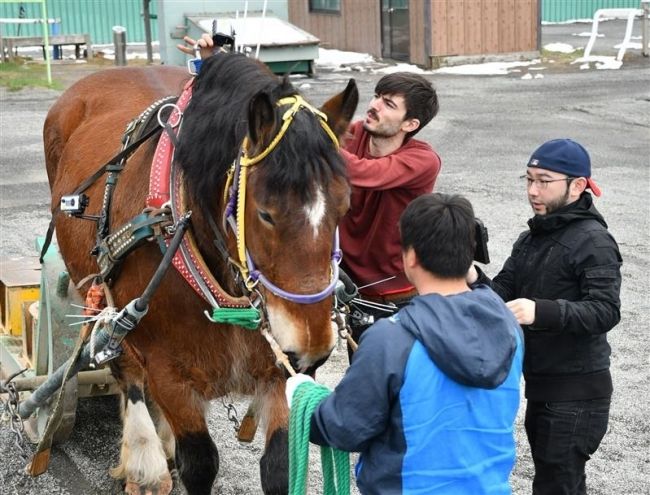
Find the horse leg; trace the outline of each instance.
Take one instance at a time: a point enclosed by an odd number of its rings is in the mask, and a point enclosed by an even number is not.
[[[210,495],[218,472],[219,464],[219,458],[217,448],[208,432],[206,423],[204,430],[200,431],[186,432],[179,435],[176,440],[176,464],[180,478],[189,495]]]
[[[269,385],[264,395],[263,402],[263,414],[266,424],[266,444],[264,453],[260,461],[260,476],[263,491],[265,495],[279,495],[288,493],[288,418],[289,412],[286,401],[283,380],[274,380]]]
[[[217,475],[219,466],[219,459],[217,447],[209,434],[205,416],[206,400],[181,381],[174,373],[175,369],[161,366],[163,360],[159,359],[155,370],[149,369],[148,381],[149,389],[152,396],[165,415],[167,426],[173,433],[175,440],[175,463],[179,478],[189,495],[209,495]]]
[[[153,420],[150,414],[145,401],[145,392],[143,372],[136,367],[132,361],[128,359],[128,355],[124,355],[120,361],[119,367],[112,366],[113,371],[122,389],[123,433],[120,456],[120,463],[116,468],[112,469],[110,474],[116,478],[125,480],[125,493],[132,495],[168,495],[174,486],[168,468],[164,447],[159,437]]]
[[[156,402],[150,401],[148,405],[150,411],[156,411],[154,419],[158,436],[160,438],[167,461],[168,467],[173,479],[175,470],[175,438],[170,426]]]

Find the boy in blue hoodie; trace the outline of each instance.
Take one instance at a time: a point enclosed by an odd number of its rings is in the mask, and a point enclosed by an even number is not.
[[[501,299],[487,286],[468,287],[465,280],[475,249],[475,219],[471,204],[463,197],[429,193],[411,202],[399,220],[405,273],[420,294],[393,317],[379,320],[362,337],[349,369],[332,393],[318,405],[311,418],[310,442],[361,454],[356,469],[357,485],[362,494],[510,494],[509,476],[515,462],[514,423],[519,403],[523,350],[521,328]],[[296,386],[310,377],[298,375],[287,381],[287,397],[290,405]]]

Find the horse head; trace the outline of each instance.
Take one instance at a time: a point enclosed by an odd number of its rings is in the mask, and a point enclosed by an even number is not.
[[[341,93],[331,98],[319,110],[306,102],[286,78],[280,79],[245,57],[230,55],[212,57],[206,60],[194,84],[194,95],[186,113],[177,158],[190,182],[189,188],[200,205],[206,206],[206,198],[213,198],[215,189],[229,190],[219,203],[226,204],[226,218],[231,213],[230,229],[225,232],[231,257],[237,260],[249,290],[259,295],[273,337],[298,371],[311,372],[328,357],[336,341],[336,333],[331,320],[332,294],[339,258],[337,224],[349,207],[349,188],[344,161],[338,151],[338,140],[345,132],[358,103],[358,91],[352,79]],[[235,178],[224,188],[226,170]],[[215,217],[223,216],[223,211],[214,211]]]
[[[337,277],[337,266],[340,259],[337,224],[349,207],[349,187],[342,158],[337,149],[339,136],[345,131],[358,101],[358,94],[355,83],[351,81],[343,92],[329,100],[319,111],[296,95],[275,100],[263,91],[254,96],[249,107],[249,125],[246,156],[263,158],[251,165],[245,206],[246,242],[252,264],[257,270],[272,334],[297,371],[309,372],[319,366],[329,355],[336,341],[336,333],[331,320],[332,300],[330,296]]]

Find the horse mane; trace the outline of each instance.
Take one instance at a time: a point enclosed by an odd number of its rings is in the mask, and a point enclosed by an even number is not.
[[[248,132],[249,104],[253,97],[261,92],[266,93],[275,107],[276,121],[280,122],[286,107],[279,108],[274,104],[281,98],[299,94],[286,77],[278,78],[262,63],[239,54],[219,54],[205,59],[200,72],[193,84],[193,95],[185,113],[175,160],[182,170],[189,192],[202,207],[213,209],[216,195],[221,195],[220,187],[224,182],[226,173],[238,154],[243,140]],[[308,111],[299,111],[279,145],[268,155],[259,171],[264,189],[261,193],[267,199],[293,193],[303,201],[309,200],[315,192],[315,184],[330,180],[334,176],[345,176],[344,162],[326,134],[321,130],[319,119]]]

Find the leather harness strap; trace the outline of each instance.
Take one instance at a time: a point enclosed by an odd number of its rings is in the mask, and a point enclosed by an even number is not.
[[[127,133],[129,132],[129,128],[139,121],[145,124],[132,129],[130,131],[140,135],[135,140],[127,145],[123,146],[122,150],[100,167],[89,177],[80,184],[71,195],[78,195],[84,192],[110,169],[112,173],[123,167],[123,163],[132,153],[136,151],[141,144],[162,130],[160,126],[155,126],[144,132],[150,120],[150,116],[153,112],[153,108],[156,103],[163,102],[159,104],[167,103],[176,97],[167,97],[153,104],[149,107],[135,120],[130,123],[127,127]],[[50,246],[55,226],[55,215],[60,212],[60,201],[52,211],[52,215],[39,258],[41,265],[45,254]]]
[[[251,304],[248,297],[235,297],[225,291],[211,273],[199,251],[191,229],[188,229],[179,249],[173,259],[172,263],[190,286],[205,300],[214,307],[239,308],[249,308]],[[164,133],[159,139],[152,163],[147,207],[160,207],[167,204],[171,205],[173,217],[177,218],[185,213],[185,196],[182,184],[182,173],[173,164],[174,146],[173,138]],[[178,101],[169,118],[169,122],[179,122],[192,96],[192,79],[185,86]],[[180,123],[173,132],[178,135]]]

